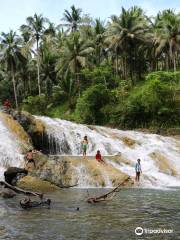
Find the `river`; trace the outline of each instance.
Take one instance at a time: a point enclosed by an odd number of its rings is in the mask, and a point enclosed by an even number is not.
[[[87,203],[87,187],[90,196],[97,195],[107,191],[112,184],[111,178],[107,173],[105,167],[101,169],[98,174],[105,178],[105,188],[94,188],[94,183],[89,176],[93,170],[88,168],[86,162],[77,164],[75,173],[78,180],[78,188],[63,189],[58,192],[47,195],[52,201],[52,205],[50,209],[37,208],[29,210],[23,210],[19,205],[19,200],[24,197],[19,195],[12,199],[6,199],[0,198],[0,239],[17,240],[109,240],[118,240],[149,239],[176,240],[180,239],[180,160],[180,150],[179,139],[140,132],[132,131],[124,131],[96,126],[88,126],[74,123],[58,119],[52,119],[45,117],[35,117],[43,122],[48,138],[49,153],[53,155],[58,155],[77,156],[81,155],[81,142],[85,134],[88,136],[89,144],[87,154],[92,157],[99,148],[102,154],[108,156],[107,160],[108,166],[129,175],[132,178],[134,178],[134,166],[138,158],[141,158],[142,164],[143,174],[141,178],[141,188],[137,187],[129,189],[123,189],[110,201],[93,205]],[[10,166],[23,166],[23,155],[20,150],[20,142],[15,136],[13,132],[9,130],[4,121],[0,121],[0,179],[3,179],[3,171]],[[143,231],[143,235],[135,235],[135,228],[141,227],[138,232]],[[153,231],[170,231],[170,233],[149,233]],[[120,160],[116,161],[110,156],[119,156]],[[103,187],[100,183],[97,187]]]
[[[52,205],[50,209],[46,209],[38,208],[30,210],[23,210],[19,205],[19,200],[24,196],[18,196],[13,199],[4,199],[0,198],[0,239],[16,240],[75,240],[77,239],[88,240],[92,239],[97,240],[120,240],[147,239],[169,239],[176,240],[180,239],[180,218],[179,203],[180,189],[176,188],[163,190],[153,189],[141,189],[136,188],[132,189],[122,189],[112,200],[94,205],[86,203],[88,192],[84,189],[63,189],[58,192],[48,195],[52,200]],[[140,237],[135,234],[135,227],[140,227],[153,230],[162,229],[173,231],[173,233],[149,234],[143,233]],[[106,189],[88,189],[89,195],[98,195],[108,190]],[[79,207],[79,211],[76,211],[77,207]]]

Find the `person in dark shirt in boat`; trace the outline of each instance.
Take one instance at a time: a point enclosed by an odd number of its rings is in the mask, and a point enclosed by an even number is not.
[[[98,150],[96,154],[96,157],[95,157],[98,162],[105,164],[105,162],[102,158],[100,151]]]

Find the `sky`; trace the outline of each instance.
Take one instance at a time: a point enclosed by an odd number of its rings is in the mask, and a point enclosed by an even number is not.
[[[113,14],[119,15],[122,7],[128,8],[135,5],[142,7],[148,15],[155,15],[159,11],[169,8],[176,10],[178,12],[180,12],[180,0],[0,0],[0,11],[1,9],[0,18],[0,32],[6,32],[12,29],[16,31],[18,30],[20,25],[24,24],[26,21],[26,17],[35,15],[33,13],[42,14],[46,17],[50,19],[50,21],[56,23],[54,24],[59,24],[62,17],[65,9],[69,9],[73,4],[77,7],[82,9],[84,13],[89,13],[91,17],[97,18],[101,18],[102,20],[106,20]]]

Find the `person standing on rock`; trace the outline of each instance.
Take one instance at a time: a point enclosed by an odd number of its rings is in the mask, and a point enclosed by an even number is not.
[[[84,138],[82,142],[82,148],[83,154],[83,158],[86,158],[86,154],[88,146],[88,141],[87,136],[84,136]]]
[[[141,165],[140,161],[142,160],[138,159],[137,158],[137,162],[135,166],[136,176],[136,178],[135,178],[138,183],[140,180],[140,175],[142,172]]]

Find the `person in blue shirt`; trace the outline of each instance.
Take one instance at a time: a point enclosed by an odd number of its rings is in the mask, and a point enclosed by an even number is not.
[[[135,166],[136,176],[136,178],[135,178],[138,183],[140,179],[140,175],[142,172],[140,161],[142,160],[138,159],[137,158],[137,162]]]

